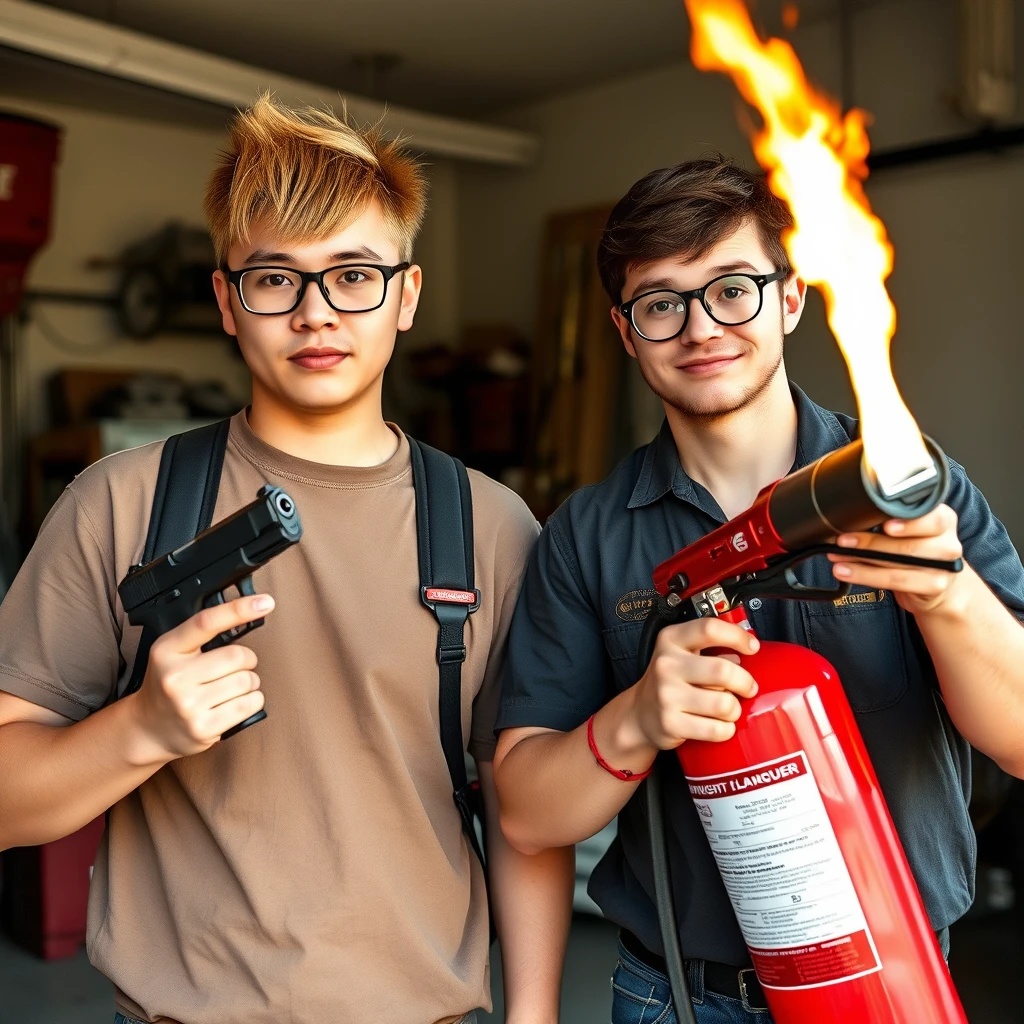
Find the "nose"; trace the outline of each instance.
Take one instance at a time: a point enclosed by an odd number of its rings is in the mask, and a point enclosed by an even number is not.
[[[698,298],[694,297],[689,300],[687,320],[686,326],[680,338],[681,342],[686,343],[701,344],[723,335],[723,329],[708,313]]]
[[[325,329],[336,329],[340,322],[340,315],[328,302],[315,281],[307,281],[300,303],[292,313],[292,328],[298,331],[309,331],[314,332]]]

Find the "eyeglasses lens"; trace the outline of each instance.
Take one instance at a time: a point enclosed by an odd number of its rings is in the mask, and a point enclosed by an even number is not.
[[[746,275],[730,275],[711,282],[706,288],[704,295],[705,307],[717,322],[724,325],[734,325],[747,322],[758,314],[761,302],[761,292],[754,279]],[[652,293],[640,298],[632,308],[633,325],[644,338],[654,341],[669,340],[681,334],[686,321],[689,302],[681,299],[678,293],[670,291]]]
[[[258,268],[241,274],[239,288],[244,305],[252,312],[270,314],[287,312],[296,307],[302,288],[302,277],[288,268]],[[360,312],[374,309],[380,305],[385,293],[386,281],[380,270],[372,267],[346,266],[333,268],[324,274],[324,284],[330,303],[336,310],[344,312]]]

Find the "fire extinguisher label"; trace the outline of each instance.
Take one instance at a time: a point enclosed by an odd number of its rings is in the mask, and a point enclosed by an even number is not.
[[[827,812],[803,751],[738,771],[708,777],[686,778],[761,984],[769,988],[791,989],[817,987],[849,980],[881,969],[877,953]]]

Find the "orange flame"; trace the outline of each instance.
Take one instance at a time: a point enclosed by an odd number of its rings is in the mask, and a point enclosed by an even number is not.
[[[691,56],[698,69],[729,73],[744,98],[760,112],[765,126],[752,137],[755,156],[768,175],[769,187],[790,206],[796,226],[782,239],[798,273],[824,294],[830,327],[845,357],[858,403],[866,459],[884,493],[894,495],[934,468],[917,426],[898,391],[889,363],[889,345],[896,326],[896,313],[884,284],[893,267],[893,253],[883,223],[873,214],[862,186],[869,148],[864,112],[855,109],[842,116],[837,102],[810,86],[792,46],[780,39],[759,40],[742,0],[684,0],[693,28]]]

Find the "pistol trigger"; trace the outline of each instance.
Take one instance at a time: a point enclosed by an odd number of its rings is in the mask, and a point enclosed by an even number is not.
[[[241,596],[255,596],[255,590],[251,575],[243,578],[238,584],[238,589]]]
[[[204,600],[204,607],[209,608],[225,603],[225,598],[222,592],[219,591],[210,595]]]

